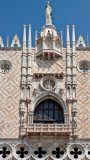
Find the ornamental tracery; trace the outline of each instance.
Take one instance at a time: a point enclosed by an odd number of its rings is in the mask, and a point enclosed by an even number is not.
[[[55,144],[51,147],[50,156],[53,160],[61,159],[59,160],[61,160],[65,159],[67,155],[65,146],[61,144]]]
[[[69,148],[69,150],[68,154],[69,158],[75,160],[79,160],[77,159],[82,160],[85,156],[85,151],[83,147],[84,146],[82,146],[79,144],[72,144]]]
[[[7,149],[7,147],[3,146],[1,150],[0,149],[0,154],[2,158],[5,158],[9,156],[10,154],[10,150]]]
[[[15,146],[15,148],[14,157],[19,160],[22,159],[27,160],[30,156],[30,149],[28,145],[26,144],[19,144]]]
[[[41,144],[35,144],[37,145],[33,146],[32,151],[32,157],[36,160],[40,159],[45,160],[43,159],[47,160],[46,159],[48,156],[49,152],[47,147],[45,146],[47,145]]]
[[[40,147],[38,149],[34,151],[34,154],[38,156],[38,158],[42,158],[44,154],[45,156],[46,152],[46,151],[42,149],[44,148]]]
[[[9,159],[7,160],[11,159],[12,155],[12,149],[10,145],[5,143],[6,144],[0,144],[0,159]]]

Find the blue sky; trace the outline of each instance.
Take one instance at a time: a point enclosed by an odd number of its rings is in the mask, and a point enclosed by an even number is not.
[[[40,32],[42,27],[45,23],[45,0],[0,0],[0,35],[2,36],[5,46],[6,44],[7,35],[9,35],[10,39],[9,37],[10,41],[9,43],[10,45],[13,37],[17,32],[19,38],[22,45],[23,29],[23,25],[26,24],[27,26],[27,37],[28,35],[28,25],[31,24],[32,26],[32,46],[34,46],[35,37],[35,33],[36,29],[39,33]],[[77,40],[79,35],[82,34],[86,42],[87,36],[88,33],[89,37],[89,41],[90,39],[90,0],[50,0],[52,9],[53,9],[53,23],[56,27],[58,32],[63,31],[63,35],[64,47],[66,44],[66,25],[69,25],[70,27],[70,38],[72,35],[72,25],[75,24],[76,32],[76,40]]]

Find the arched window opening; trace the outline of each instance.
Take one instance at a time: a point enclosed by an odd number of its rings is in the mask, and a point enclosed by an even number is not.
[[[59,105],[56,101],[49,99],[47,99],[38,104],[35,110],[34,115],[34,123],[64,123],[63,109],[62,108],[60,104]]]

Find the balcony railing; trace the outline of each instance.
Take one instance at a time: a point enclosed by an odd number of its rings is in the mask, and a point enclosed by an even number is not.
[[[27,129],[27,133],[33,135],[35,135],[36,132],[36,134],[39,133],[45,134],[44,133],[46,134],[51,133],[55,134],[53,133],[62,134],[67,134],[67,135],[71,133],[71,129],[69,125],[67,125],[61,124],[63,125],[59,124],[28,124]]]

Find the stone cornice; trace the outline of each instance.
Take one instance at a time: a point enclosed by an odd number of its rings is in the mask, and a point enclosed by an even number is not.
[[[22,50],[22,47],[0,47],[0,50],[6,50],[4,51],[9,50]]]

